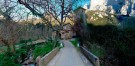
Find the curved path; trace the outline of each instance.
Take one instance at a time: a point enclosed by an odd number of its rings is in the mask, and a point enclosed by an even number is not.
[[[47,66],[94,66],[83,56],[84,55],[80,53],[68,40],[64,40],[62,41],[64,44],[64,48],[62,48],[58,54],[49,62]]]

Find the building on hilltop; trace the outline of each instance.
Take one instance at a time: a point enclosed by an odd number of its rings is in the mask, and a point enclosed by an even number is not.
[[[82,7],[78,7],[78,8],[74,10],[75,18],[76,19],[80,19],[85,13],[86,9]]]

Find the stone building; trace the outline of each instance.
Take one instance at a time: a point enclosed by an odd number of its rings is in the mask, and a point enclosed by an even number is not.
[[[67,25],[66,23],[63,27],[63,30],[60,31],[61,37],[61,39],[71,39],[75,34],[72,30],[72,26],[69,22]]]
[[[78,8],[74,10],[75,15],[75,19],[80,19],[84,14],[85,16],[85,13],[86,9],[82,7],[78,7]]]

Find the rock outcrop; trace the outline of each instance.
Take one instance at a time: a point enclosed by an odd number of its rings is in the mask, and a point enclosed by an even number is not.
[[[135,0],[91,0],[90,3],[91,1],[90,10],[97,10],[109,12],[113,14],[114,14],[117,13],[115,14],[127,15],[131,15],[131,16],[135,15]]]
[[[98,10],[105,11],[106,10],[106,6],[105,6],[107,1],[105,0],[92,0],[89,2],[91,2],[90,6],[90,10]]]
[[[117,25],[118,23],[117,19],[116,18],[113,14],[111,14],[101,11],[88,11],[86,14],[87,18],[87,22],[88,24],[92,24],[98,26],[109,25],[107,24],[112,25]]]

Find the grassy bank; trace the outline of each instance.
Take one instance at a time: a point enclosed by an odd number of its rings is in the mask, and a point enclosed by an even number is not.
[[[32,56],[35,60],[37,56],[41,56],[41,57],[45,55],[51,51],[56,47],[59,47],[60,46],[59,41],[47,40],[49,41],[43,42],[45,43],[40,43],[32,45],[29,45],[20,43],[20,45],[18,42],[19,48],[15,50],[17,51],[14,53],[8,52],[4,52],[0,53],[0,57],[1,61],[0,62],[0,66],[21,66],[21,64],[27,59],[25,58],[29,59],[29,56],[32,55]]]
[[[70,41],[76,48],[78,44],[78,39],[76,38]]]

